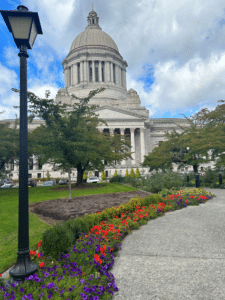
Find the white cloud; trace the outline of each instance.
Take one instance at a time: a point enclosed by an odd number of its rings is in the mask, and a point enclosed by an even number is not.
[[[4,49],[5,63],[10,67],[19,67],[20,65],[20,59],[18,55],[19,52],[17,48],[15,47],[5,47]]]

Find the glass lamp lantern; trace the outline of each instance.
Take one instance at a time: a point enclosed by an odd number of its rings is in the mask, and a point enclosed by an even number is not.
[[[37,34],[43,34],[41,27],[39,18],[38,13],[28,11],[28,8],[22,5],[18,5],[17,10],[12,10],[8,11],[4,10],[0,10],[0,11],[9,31],[12,33],[15,43],[18,48],[22,45],[26,46],[28,49],[32,49],[34,42],[36,38]]]

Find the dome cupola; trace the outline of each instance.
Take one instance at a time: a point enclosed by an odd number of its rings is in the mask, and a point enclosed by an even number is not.
[[[62,61],[65,79],[65,88],[68,95],[74,94],[78,97],[86,97],[90,91],[98,88],[105,87],[105,91],[95,96],[94,98],[101,98],[102,100],[95,103],[98,105],[105,104],[102,98],[106,98],[110,101],[116,102],[125,98],[127,93],[126,86],[126,72],[127,62],[123,59],[115,42],[108,34],[103,31],[99,25],[99,18],[92,6],[92,10],[89,13],[87,19],[87,26],[84,31],[79,34],[72,43],[67,57]]]

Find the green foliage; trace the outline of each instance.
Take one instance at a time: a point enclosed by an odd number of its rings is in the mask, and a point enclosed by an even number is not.
[[[131,176],[131,178],[135,178],[135,174],[133,168],[131,168],[130,178]]]
[[[189,124],[186,128],[177,124],[177,128],[183,131],[179,133],[174,130],[172,133],[167,132],[166,135],[167,140],[159,144],[159,147],[154,148],[152,152],[147,156],[146,156],[142,166],[149,166],[151,170],[164,170],[172,168],[172,163],[177,163],[179,167],[187,165],[192,165],[195,173],[198,173],[198,167],[200,163],[208,162],[211,160],[215,160],[218,167],[224,167],[225,163],[225,154],[223,153],[225,148],[225,104],[218,105],[214,111],[210,111],[207,109],[203,109],[195,115],[188,118],[184,116]],[[221,100],[217,102],[225,102]]]
[[[49,172],[48,169],[46,175],[47,181],[50,181],[51,177]]]
[[[136,170],[136,178],[140,178],[140,172],[138,168]]]
[[[86,180],[87,179],[87,175],[85,171],[83,174],[83,180]]]
[[[125,177],[128,177],[129,176],[128,171],[128,169],[126,169],[126,172]]]
[[[104,171],[103,171],[101,175],[101,179],[104,180],[106,180],[106,175]]]
[[[73,243],[74,239],[74,235],[72,231],[67,229],[63,224],[57,223],[54,227],[45,231],[42,238],[42,242],[41,249],[43,253],[46,257],[49,256],[55,259],[57,259],[58,258],[60,253],[67,253],[69,248],[70,248]]]
[[[116,169],[113,176],[115,177],[118,176],[117,171]]]
[[[121,176],[117,175],[118,176],[114,176],[110,178],[110,183],[117,182],[122,182],[120,183],[124,182],[125,178]]]

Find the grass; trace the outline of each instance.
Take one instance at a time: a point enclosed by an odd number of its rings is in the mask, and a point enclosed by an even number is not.
[[[188,193],[185,188],[184,194],[175,191],[173,195],[168,195],[160,202],[155,203],[152,196],[142,200],[140,199],[136,202],[134,210],[120,210],[112,217],[100,223],[100,226],[93,226],[88,233],[81,234],[75,245],[69,250],[67,254],[62,254],[59,258],[54,260],[50,257],[45,258],[41,252],[41,241],[38,246],[40,251],[31,255],[33,261],[39,264],[39,268],[38,272],[28,278],[22,283],[17,283],[7,287],[0,289],[0,299],[43,299],[57,299],[76,300],[80,299],[91,300],[103,300],[112,299],[112,296],[118,289],[115,284],[113,275],[109,271],[114,263],[114,255],[119,248],[121,249],[121,243],[125,236],[130,233],[133,229],[137,229],[142,225],[146,224],[148,220],[163,216],[165,212],[171,211],[184,208],[190,205],[198,205],[205,202],[213,196],[202,189],[193,189],[193,195]],[[143,203],[149,204],[144,207]]]
[[[13,189],[0,189],[0,218],[1,222],[0,231],[0,275],[15,263],[17,259],[18,241],[18,198],[19,200],[18,191],[20,191],[17,188]],[[52,187],[45,186],[47,187],[39,187],[29,188],[29,203],[31,203],[69,197],[68,190],[62,191],[56,190],[52,190]],[[131,191],[132,190],[137,190],[134,188],[115,183],[100,184],[101,187],[94,189],[72,190],[72,197],[77,197],[86,195],[111,193]],[[29,246],[31,250],[37,247],[37,241],[41,240],[42,233],[53,226],[43,223],[35,214],[29,213]]]

